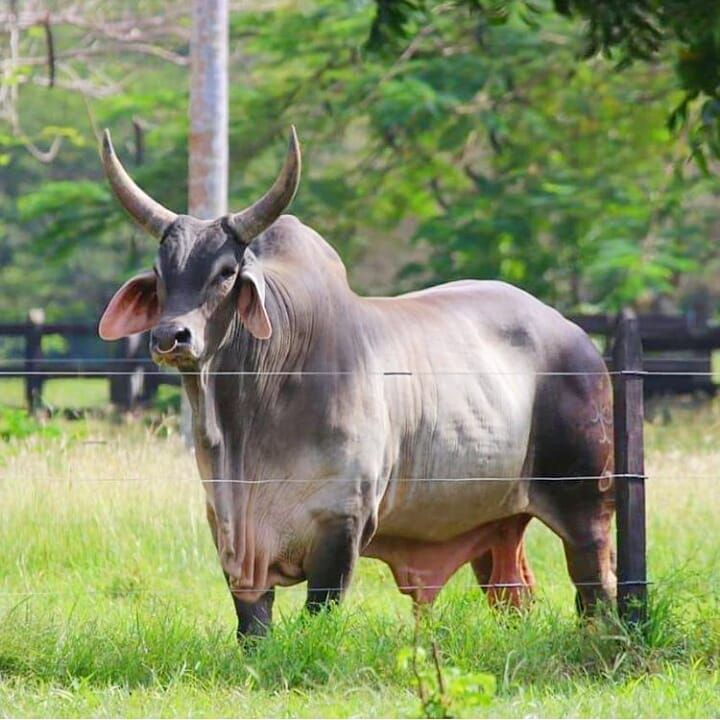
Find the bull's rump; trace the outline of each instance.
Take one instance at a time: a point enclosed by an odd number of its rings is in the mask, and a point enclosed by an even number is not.
[[[517,288],[499,282],[461,281],[391,299],[374,301],[395,334],[386,354],[376,353],[386,366],[409,370],[413,375],[385,377],[384,389],[388,415],[390,471],[380,504],[378,535],[433,541],[446,541],[479,525],[524,511],[528,503],[526,477],[531,469],[528,460],[536,394],[547,372],[567,371],[569,346],[590,341],[560,314]]]

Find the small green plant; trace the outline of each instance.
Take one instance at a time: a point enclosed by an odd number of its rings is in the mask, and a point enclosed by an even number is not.
[[[179,414],[181,410],[181,392],[179,388],[161,385],[158,389],[157,393],[152,403],[152,409],[156,410],[165,415],[170,414]]]
[[[475,710],[490,703],[496,692],[496,679],[492,674],[477,672],[465,672],[454,666],[442,666],[438,644],[434,638],[430,641],[430,657],[421,643],[422,610],[416,608],[413,646],[401,649],[397,655],[398,670],[405,673],[412,672],[415,680],[421,708],[421,716],[429,718],[452,718],[472,715]]]
[[[106,588],[106,592],[108,596],[114,599],[119,599],[126,598],[137,599],[143,588],[143,582],[141,576],[136,572],[131,572],[114,576],[108,584]]]
[[[0,439],[7,441],[13,439],[23,439],[33,435],[39,435],[43,437],[57,438],[62,435],[61,429],[51,421],[41,421],[30,415],[24,410],[6,407],[0,409]]]

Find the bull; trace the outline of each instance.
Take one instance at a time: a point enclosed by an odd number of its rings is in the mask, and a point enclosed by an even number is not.
[[[211,221],[173,213],[143,192],[122,168],[106,130],[100,154],[112,191],[133,220],[160,241],[154,268],[127,281],[111,299],[99,323],[99,336],[108,341],[150,329],[151,356],[159,363],[179,368],[192,411],[192,428],[197,465],[204,485],[209,525],[238,616],[238,635],[263,633],[271,621],[275,588],[307,581],[307,606],[312,612],[342,598],[361,554],[387,562],[400,589],[419,602],[430,602],[457,569],[470,561],[481,583],[505,587],[493,595],[518,604],[533,581],[523,548],[523,532],[530,518],[537,517],[561,538],[579,607],[586,612],[613,597],[615,585],[609,529],[614,508],[611,386],[604,361],[584,332],[553,309],[516,287],[497,281],[462,280],[392,298],[359,296],[350,289],[341,257],[319,234],[285,212],[297,190],[302,162],[294,127],[282,171],[266,194],[246,209]]]

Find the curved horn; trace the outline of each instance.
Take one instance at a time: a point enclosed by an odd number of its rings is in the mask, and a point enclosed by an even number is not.
[[[161,238],[167,226],[176,219],[177,215],[155,201],[141,189],[126,172],[116,155],[111,139],[109,129],[104,129],[101,155],[106,176],[116,197],[135,222],[155,237]]]
[[[294,197],[299,184],[301,169],[301,155],[295,125],[291,126],[288,149],[284,165],[281,172],[268,192],[251,206],[238,213],[232,214],[229,218],[229,223],[235,232],[242,241],[248,243],[256,236],[269,227],[288,206]]]

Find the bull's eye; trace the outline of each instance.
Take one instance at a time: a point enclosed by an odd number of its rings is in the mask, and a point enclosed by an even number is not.
[[[236,275],[236,268],[233,266],[227,266],[221,269],[217,277],[218,281],[223,282],[227,281]]]

